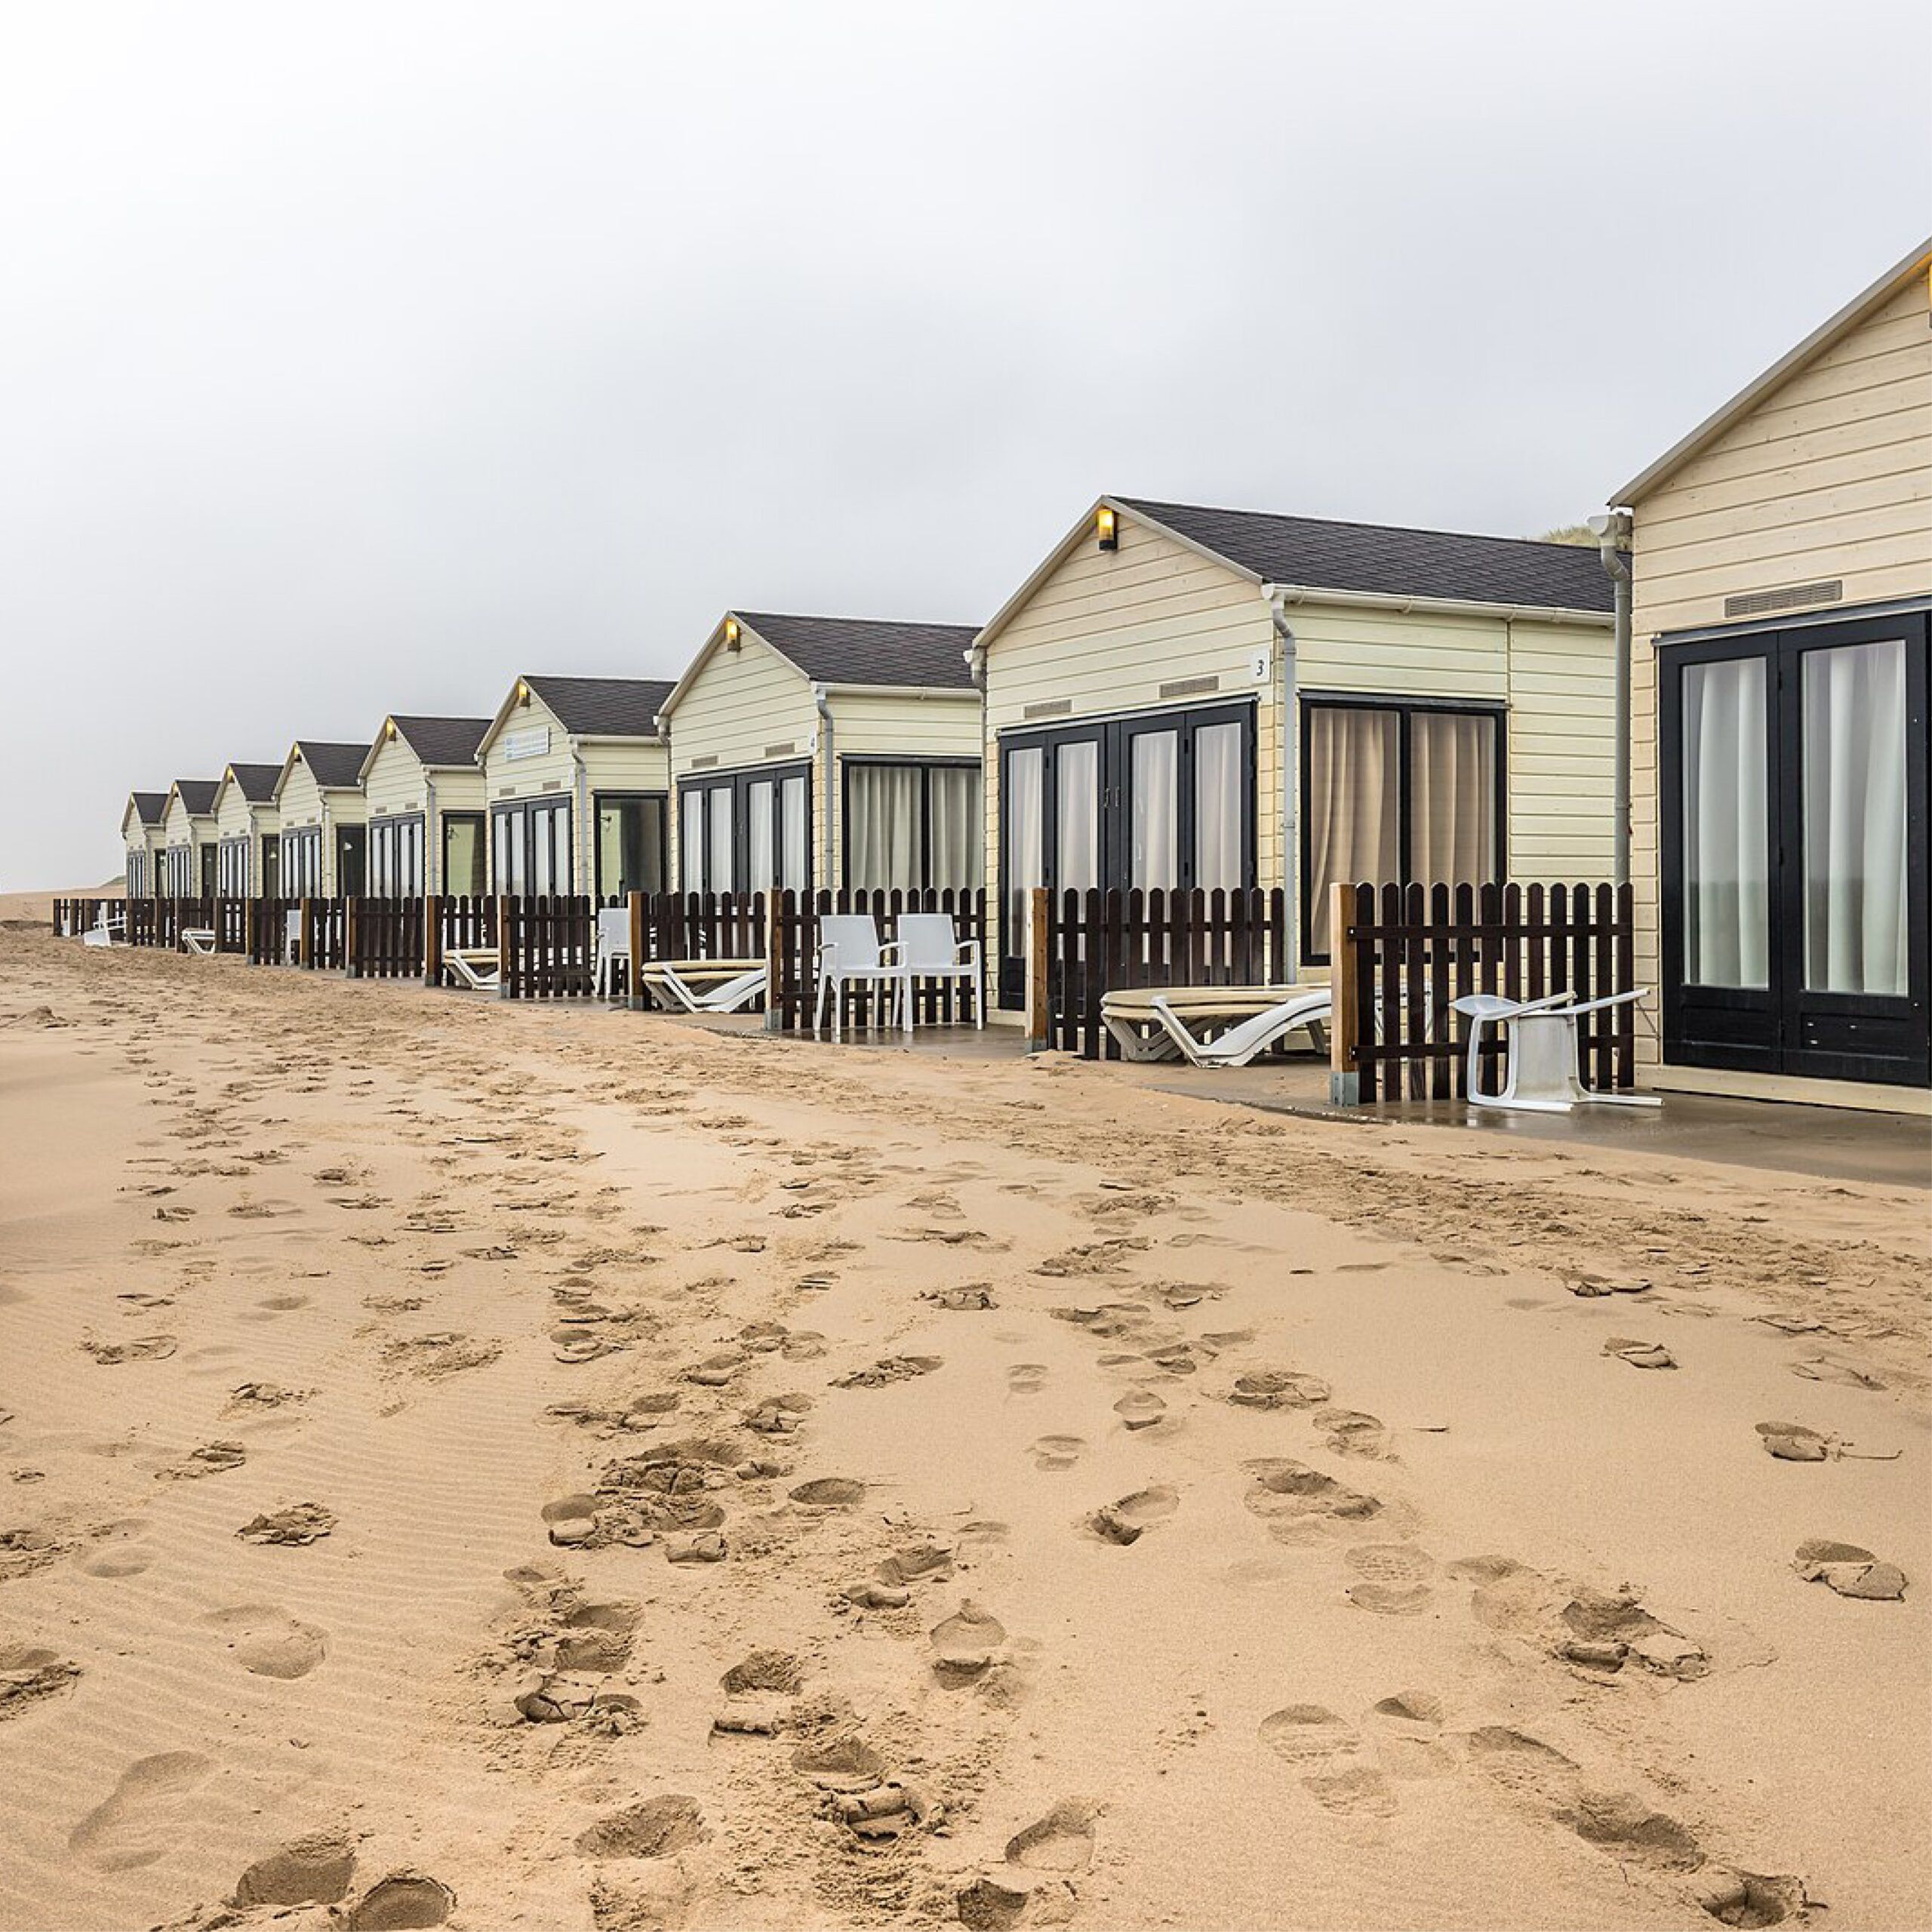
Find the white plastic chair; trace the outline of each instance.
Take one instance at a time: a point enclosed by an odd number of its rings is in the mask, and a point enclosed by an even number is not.
[[[1326,986],[1283,989],[1281,997],[1262,1011],[1226,1028],[1211,1040],[1194,1033],[1165,994],[1155,993],[1151,1001],[1152,1012],[1181,1056],[1198,1068],[1243,1067],[1296,1029],[1306,1028],[1319,1048],[1332,1014],[1332,991]],[[1192,1015],[1198,1024],[1201,1013],[1197,1007]]]
[[[898,944],[881,945],[874,919],[869,915],[826,915],[820,918],[813,1032],[820,1032],[825,1007],[829,999],[833,1041],[841,1039],[841,998],[847,985],[892,986],[896,998],[903,999],[906,989],[905,972],[897,960]]]
[[[1583,1103],[1650,1107],[1662,1105],[1657,1096],[1599,1091],[1586,1088],[1580,1078],[1578,1019],[1583,1014],[1638,1001],[1649,989],[1639,988],[1578,1004],[1567,991],[1527,1002],[1491,993],[1469,994],[1454,1001],[1454,1009],[1471,1018],[1466,1080],[1469,1104],[1478,1108],[1561,1112]],[[1481,1088],[1481,1053],[1486,1028],[1505,1026],[1508,1029],[1505,1082],[1500,1092],[1485,1092]]]
[[[951,980],[971,989],[976,1026],[984,1028],[984,990],[980,943],[976,940],[959,940],[949,913],[908,913],[900,915],[897,924],[899,961],[906,983],[902,990],[904,1029],[910,1034],[914,1026],[913,981],[920,979]]]
[[[599,908],[596,915],[596,958],[593,985],[595,997],[613,998],[614,968],[620,960],[626,963],[628,971],[631,960],[629,914],[627,906]]]
[[[292,966],[299,964],[301,944],[302,915],[298,908],[286,910],[285,915],[284,964]]]

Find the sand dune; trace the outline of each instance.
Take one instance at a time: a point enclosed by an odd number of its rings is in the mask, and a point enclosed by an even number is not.
[[[1453,1133],[1292,1123],[1152,1094],[1072,1063],[960,1064],[122,952],[0,932],[0,1928],[876,1926],[1666,1927],[1793,1922],[1820,1903],[1838,1931],[1918,1923],[1930,1895],[1924,1198],[1895,1190],[1531,1149]]]

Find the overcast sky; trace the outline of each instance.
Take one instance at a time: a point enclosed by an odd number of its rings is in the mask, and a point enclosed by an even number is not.
[[[118,873],[125,794],[283,754],[294,736],[370,739],[389,710],[489,713],[521,671],[675,675],[726,605],[971,621],[990,614],[1099,492],[1527,535],[1579,517],[1915,243],[1932,207],[1924,115],[1932,17],[1923,0],[1628,0],[1617,6],[1309,3],[634,4],[17,5],[0,27],[0,639],[15,701],[0,777],[0,888],[69,887]]]

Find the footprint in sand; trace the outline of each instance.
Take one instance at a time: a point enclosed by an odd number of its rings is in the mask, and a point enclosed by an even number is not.
[[[202,1620],[223,1638],[238,1663],[251,1675],[291,1681],[306,1675],[323,1660],[327,1651],[325,1634],[316,1626],[296,1620],[276,1605],[241,1605],[211,1614]]]
[[[1023,1363],[1011,1367],[1007,1372],[1007,1383],[1010,1392],[1017,1395],[1029,1395],[1039,1392],[1046,1386],[1049,1372],[1046,1364]]]
[[[106,1872],[131,1869],[154,1863],[184,1841],[188,1820],[188,1795],[214,1773],[214,1761],[192,1750],[158,1753],[137,1761],[124,1773],[108,1797],[78,1823],[69,1835],[69,1849],[88,1864]]]
[[[1820,1355],[1792,1364],[1792,1373],[1806,1380],[1881,1391],[1887,1386],[1881,1379],[1865,1366],[1840,1355]]]
[[[237,1311],[237,1319],[254,1322],[270,1321],[310,1305],[310,1297],[292,1291],[276,1294],[263,1298],[249,1308]]]
[[[107,1343],[90,1340],[82,1341],[81,1346],[99,1364],[114,1365],[134,1361],[165,1359],[175,1354],[178,1343],[172,1336],[156,1335],[138,1338],[125,1343]]]
[[[578,1835],[575,1848],[583,1855],[596,1860],[666,1858],[709,1839],[710,1834],[696,1799],[681,1794],[667,1794],[642,1801],[601,1818]]]
[[[1318,1377],[1291,1369],[1266,1369],[1252,1371],[1238,1377],[1226,1398],[1232,1404],[1260,1410],[1312,1407],[1330,1400],[1331,1385]]]
[[[1088,1447],[1084,1438],[1069,1435],[1048,1435],[1036,1438],[1028,1447],[1035,1469],[1044,1472],[1061,1472],[1075,1467]]]
[[[157,1558],[154,1548],[140,1540],[150,1525],[137,1518],[109,1524],[99,1533],[95,1549],[76,1559],[76,1566],[85,1574],[99,1578],[118,1579],[140,1575],[152,1567]]]
[[[1321,1705],[1306,1703],[1287,1706],[1265,1717],[1258,1728],[1261,1742],[1298,1772],[1303,1788],[1323,1807],[1343,1815],[1377,1817],[1390,1815],[1395,1808],[1395,1794],[1386,1777],[1371,1759],[1361,1735],[1335,1712]]]
[[[1094,1814],[1090,1807],[1065,1801],[1011,1838],[1005,1848],[1006,1861],[1025,1869],[1067,1875],[1086,1870],[1092,1863],[1094,1851]]]
[[[985,1673],[1006,1641],[1008,1632],[997,1619],[971,1599],[964,1599],[958,1612],[934,1627],[928,1635],[934,1653],[934,1670],[943,1684],[955,1684],[967,1682]]]
[[[80,1667],[51,1650],[24,1644],[0,1644],[0,1722],[20,1715],[33,1703],[65,1689],[81,1675]]]
[[[1172,1516],[1178,1509],[1178,1494],[1170,1485],[1156,1484],[1137,1491],[1094,1512],[1085,1521],[1086,1529],[1099,1540],[1122,1547],[1131,1546],[1149,1528]]]
[[[259,1543],[303,1546],[331,1534],[337,1520],[331,1512],[318,1503],[309,1502],[294,1505],[276,1512],[259,1515],[235,1532],[238,1539]]]
[[[1841,1597],[1872,1601],[1898,1601],[1903,1598],[1909,1581],[1898,1566],[1877,1558],[1873,1552],[1857,1546],[1826,1540],[1812,1540],[1799,1546],[1792,1567],[1804,1581],[1822,1582]]]
[[[1337,1407],[1319,1410],[1313,1418],[1315,1426],[1322,1432],[1326,1445],[1337,1454],[1378,1460],[1388,1457],[1387,1429],[1378,1418],[1367,1414]]]
[[[1167,1414],[1167,1404],[1161,1397],[1148,1390],[1134,1390],[1121,1398],[1113,1404],[1115,1412],[1120,1418],[1123,1427],[1134,1432],[1147,1429],[1161,1422]]]
[[[443,1924],[456,1907],[456,1897],[447,1886],[421,1872],[407,1869],[391,1873],[374,1884],[350,1910],[342,1922],[347,1932],[412,1932]]]
[[[1328,1529],[1363,1522],[1382,1515],[1385,1506],[1379,1498],[1353,1490],[1324,1473],[1291,1458],[1257,1458],[1243,1465],[1253,1481],[1243,1500],[1249,1511],[1265,1520],[1278,1540],[1293,1542]]]
[[[878,1387],[931,1374],[943,1365],[942,1358],[925,1355],[905,1355],[884,1358],[835,1379],[829,1386],[838,1389]]]
[[[1456,1768],[1455,1756],[1442,1734],[1445,1713],[1441,1701],[1429,1693],[1409,1690],[1383,1699],[1371,1709],[1366,1720],[1378,1759],[1397,1778],[1415,1779],[1444,1775]]]
[[[246,1451],[241,1443],[223,1440],[202,1445],[191,1451],[182,1462],[155,1472],[156,1480],[192,1480],[242,1467],[246,1462]]]
[[[254,1862],[243,1872],[233,1890],[232,1904],[244,1911],[257,1906],[290,1907],[307,1904],[334,1904],[346,1897],[352,1878],[356,1856],[352,1841],[345,1835],[318,1832],[289,1842]]]
[[[1429,1583],[1436,1567],[1433,1560],[1418,1548],[1407,1543],[1383,1543],[1358,1546],[1346,1552],[1345,1559],[1357,1579],[1346,1588],[1349,1600],[1358,1607],[1386,1615],[1415,1615],[1426,1607],[1433,1595]]]

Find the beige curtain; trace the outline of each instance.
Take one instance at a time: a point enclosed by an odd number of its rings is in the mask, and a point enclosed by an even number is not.
[[[1398,784],[1399,718],[1396,712],[1317,706],[1310,709],[1307,749],[1310,906],[1307,949],[1318,955],[1330,952],[1329,889],[1336,881],[1380,884],[1399,881]]]
[[[912,890],[920,886],[922,796],[922,772],[916,765],[864,764],[854,762],[845,767],[851,821],[847,830],[848,885],[855,890]]]
[[[1480,884],[1497,878],[1495,719],[1484,716],[1418,711],[1411,718],[1411,878],[1426,888],[1437,883]]]
[[[977,768],[934,767],[928,775],[929,801],[930,886],[937,890],[973,890],[982,884],[983,872],[983,830],[980,798],[982,777]]]

